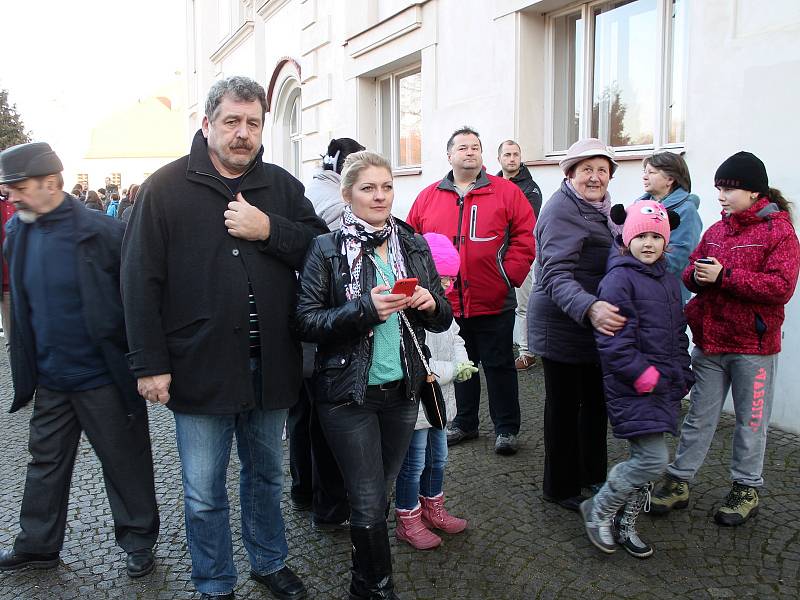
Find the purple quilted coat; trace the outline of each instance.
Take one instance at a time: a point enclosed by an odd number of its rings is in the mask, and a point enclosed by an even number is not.
[[[595,332],[603,373],[607,410],[615,437],[630,438],[652,433],[667,432],[677,435],[681,400],[694,383],[688,351],[688,340],[679,283],[676,278],[667,272],[667,263],[663,257],[652,265],[646,265],[629,255],[620,255],[612,251],[606,274],[599,286],[598,297],[619,307],[620,313],[628,319],[622,330],[612,337]],[[651,393],[640,395],[634,388],[634,381],[652,364],[661,374],[658,384]]]

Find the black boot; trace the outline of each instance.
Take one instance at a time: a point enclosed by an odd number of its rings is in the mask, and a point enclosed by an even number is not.
[[[353,561],[352,575],[349,596],[350,600],[401,600],[394,592],[394,586],[392,578],[392,566],[387,524],[383,523],[366,527],[358,527],[351,525],[350,532],[353,549],[352,557]]]

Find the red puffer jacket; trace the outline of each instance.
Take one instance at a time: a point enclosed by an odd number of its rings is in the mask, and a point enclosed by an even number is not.
[[[462,201],[453,184],[452,174],[424,189],[417,197],[407,217],[407,222],[419,233],[435,232],[447,236],[459,251],[461,263],[458,279],[447,295],[455,317],[468,317],[496,314],[513,307],[513,301],[507,302],[512,288],[521,286],[528,274],[535,255],[533,232],[535,217],[530,204],[515,183],[481,172],[474,188],[467,193]]]
[[[788,212],[782,211],[766,197],[761,197],[749,210],[725,216],[706,231],[697,247],[691,255],[689,265],[683,273],[683,280],[688,289],[698,294],[685,307],[687,320],[692,331],[694,343],[706,354],[730,353],[768,355],[781,352],[781,327],[784,320],[784,306],[793,295],[797,281],[800,256],[800,246]],[[710,286],[698,286],[694,279],[694,260],[708,256],[715,257],[723,266],[722,281]]]

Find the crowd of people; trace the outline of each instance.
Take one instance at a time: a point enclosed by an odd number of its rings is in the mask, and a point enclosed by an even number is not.
[[[139,184],[133,184],[129,187],[122,190],[121,197],[117,185],[111,184],[107,178],[107,187],[96,190],[86,189],[83,184],[77,183],[72,187],[71,195],[82,202],[87,209],[102,213],[127,223],[130,218],[133,205],[139,188]]]
[[[212,85],[190,153],[124,192],[63,191],[62,163],[47,143],[22,144],[0,152],[0,184],[16,215],[5,214],[4,325],[9,342],[14,388],[13,413],[32,400],[29,462],[20,512],[20,531],[11,548],[0,550],[0,571],[57,566],[65,531],[70,478],[81,431],[85,431],[102,465],[118,543],[127,552],[127,575],[138,578],[153,571],[159,527],[146,401],[167,406],[174,417],[193,583],[203,598],[233,599],[237,578],[225,477],[234,439],[240,460],[241,535],[253,578],[281,599],[307,598],[306,586],[287,564],[288,546],[281,508],[284,425],[289,437],[292,509],[311,512],[311,524],[321,530],[348,530],[353,545],[349,599],[395,598],[388,522],[394,496],[396,539],[424,551],[467,529],[468,521],[447,511],[444,494],[448,447],[478,437],[482,366],[497,455],[510,456],[519,450],[520,413],[518,374],[541,361],[545,386],[543,500],[580,513],[589,541],[606,554],[622,548],[639,559],[654,553],[637,531],[637,518],[646,507],[659,514],[688,506],[690,484],[705,460],[729,389],[736,414],[729,493],[714,517],[719,525],[737,526],[756,515],[785,305],[795,292],[800,251],[787,200],[770,185],[765,165],[753,154],[741,151],[722,162],[714,177],[723,216],[703,233],[688,167],[680,155],[660,150],[643,161],[643,196],[614,206],[607,188],[618,167],[613,151],[595,138],[578,140],[559,162],[565,179],[545,203],[514,139],[499,143],[497,176],[485,172],[481,136],[469,126],[456,130],[445,143],[451,171],[419,192],[405,222],[393,214],[394,188],[391,162],[351,138],[332,139],[308,187],[261,157],[266,91],[252,79],[231,76]],[[607,422],[615,436],[629,441],[630,457],[608,469]],[[431,395],[447,409],[446,429],[426,411]],[[678,450],[670,463],[666,433],[679,436]],[[689,394],[689,413],[680,424],[681,402]],[[687,320],[695,344],[690,356]]]

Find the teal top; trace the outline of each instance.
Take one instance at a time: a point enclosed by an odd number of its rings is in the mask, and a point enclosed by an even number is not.
[[[375,385],[404,379],[400,353],[401,343],[401,337],[399,317],[398,313],[393,313],[387,320],[373,328],[373,339],[372,360],[368,380],[368,385]],[[376,252],[375,257],[377,265],[388,281],[390,286],[394,284],[396,279],[391,268]],[[383,285],[386,281],[376,272],[376,285]]]

